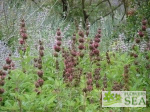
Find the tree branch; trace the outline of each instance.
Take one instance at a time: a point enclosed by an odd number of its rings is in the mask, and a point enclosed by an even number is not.
[[[86,21],[89,16],[89,14],[88,16],[85,10],[85,0],[82,0],[82,8],[84,19],[84,27],[86,22]]]
[[[6,11],[5,2],[4,1],[2,2],[3,6],[3,11],[5,19],[5,23],[7,28],[7,39],[9,35],[9,29],[7,16]]]
[[[123,17],[121,18],[121,22],[122,21],[127,13],[128,9],[127,11],[128,6],[127,3],[129,1],[124,0],[122,1],[124,4],[124,12],[125,10]]]
[[[106,2],[108,0],[104,0],[100,2],[94,7],[97,7],[98,6],[104,2]],[[90,11],[89,15],[93,12],[95,8]]]
[[[120,3],[118,6],[113,9],[111,9],[113,10],[103,16],[104,17],[105,17],[112,13],[112,11],[114,11],[118,9],[123,3]],[[96,19],[92,24],[93,24],[101,18],[102,17],[100,17]]]
[[[112,7],[110,0],[107,0],[109,4],[111,10],[112,16],[112,21],[114,18],[114,13]]]
[[[90,0],[89,3],[89,5],[91,5],[93,0]]]
[[[36,5],[37,5],[38,8],[43,10],[43,8],[39,6],[37,2],[33,0],[30,0]]]

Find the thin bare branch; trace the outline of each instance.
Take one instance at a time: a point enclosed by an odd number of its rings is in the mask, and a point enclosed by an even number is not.
[[[111,14],[113,10],[114,11],[117,10],[123,3],[124,2],[121,3],[111,11],[103,16],[104,17],[105,17]],[[93,24],[97,21],[100,20],[101,17],[97,18],[92,24]]]
[[[97,7],[101,4],[107,1],[108,0],[104,0],[100,2],[94,7]],[[89,15],[93,13],[91,12],[93,12],[95,8],[94,8],[90,11]]]
[[[112,15],[112,21],[114,18],[114,14],[112,6],[110,0],[107,0],[109,4],[110,8],[112,12],[111,11]]]

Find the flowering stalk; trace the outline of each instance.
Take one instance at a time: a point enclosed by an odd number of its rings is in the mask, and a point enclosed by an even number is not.
[[[92,39],[89,44],[90,54],[89,53],[90,57],[91,61],[92,59],[92,57],[96,57],[98,57],[94,59],[93,62],[95,59],[98,60],[96,59],[99,58],[99,54],[100,52],[98,48],[99,46],[101,35],[101,29],[98,29],[96,36],[95,34],[94,42]]]
[[[65,58],[64,62],[65,66],[64,73],[63,78],[64,76],[64,81],[69,84],[70,81],[70,84],[73,80],[74,76],[73,77],[74,70],[75,62],[74,58],[70,55],[69,56],[69,52],[65,52],[65,54],[64,58]]]
[[[22,18],[21,22],[20,27],[21,25],[20,30],[20,34],[21,38],[19,40],[20,45],[21,45],[19,49],[20,50],[21,50],[25,52],[27,47],[26,42],[28,37],[26,31],[24,18],[23,20]]]
[[[129,90],[129,65],[125,65],[124,68],[124,72],[123,77],[125,85],[124,86],[124,90]]]
[[[96,84],[96,88],[100,88],[100,86],[99,82],[101,78],[100,73],[100,68],[96,68],[94,72],[94,79]]]
[[[87,81],[86,84],[87,82],[87,86],[86,90],[90,92],[91,91],[93,90],[93,83],[92,74],[91,73],[87,73],[86,79],[87,77]]]
[[[110,58],[107,50],[106,55],[107,63],[110,64]]]
[[[112,88],[112,91],[121,91],[122,87],[122,85],[120,83],[116,82],[114,82],[114,84]]]
[[[62,38],[60,29],[58,27],[56,34],[56,42],[54,46],[54,52],[55,50],[54,55],[54,57],[58,57],[58,52],[60,52],[61,48]]]
[[[139,37],[144,37],[145,34],[144,34],[146,30],[147,26],[146,28],[147,22],[147,20],[145,19],[142,20],[142,25],[141,29],[138,33]]]
[[[90,24],[87,18],[86,23],[86,37],[88,37],[89,33]]]
[[[106,73],[103,78],[103,83],[104,89],[107,88],[107,80]]]
[[[11,56],[11,54],[9,54],[9,58],[8,56],[5,61],[6,61],[6,63],[3,67],[3,70],[0,70],[0,102],[4,99],[1,97],[2,95],[5,91],[2,87],[3,87],[5,83],[5,79],[6,75],[10,73],[11,71],[11,70],[15,69],[15,65],[12,61]]]
[[[43,43],[40,39],[39,41],[39,57],[37,60],[35,57],[34,62],[35,62],[34,66],[38,68],[37,74],[39,78],[35,83],[35,88],[36,86],[35,92],[36,90],[37,94],[40,94],[41,93],[37,88],[41,87],[43,84],[44,83],[43,76],[44,73],[42,69],[42,58],[44,55],[44,48]]]

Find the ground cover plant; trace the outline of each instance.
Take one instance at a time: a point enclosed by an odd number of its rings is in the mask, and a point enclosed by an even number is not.
[[[106,17],[101,17],[101,20],[95,23],[91,17],[87,18],[78,12],[77,15],[83,16],[83,20],[81,19],[76,22],[68,20],[69,16],[67,18],[61,17],[55,13],[55,8],[59,8],[61,2],[56,0],[52,1],[53,5],[49,7],[49,1],[46,5],[44,1],[42,5],[35,1],[22,1],[20,2],[16,0],[18,2],[13,2],[6,4],[6,2],[1,3],[6,6],[3,10],[4,12],[0,20],[2,24],[0,31],[0,42],[1,52],[0,56],[1,60],[0,67],[0,112],[143,112],[149,112],[150,108],[150,43],[149,16],[145,11],[149,10],[149,2],[132,1],[132,5],[137,6],[135,11],[132,7],[130,11],[125,10],[125,15],[115,10],[116,9],[109,5],[112,9],[111,10],[115,15],[109,15]],[[102,107],[102,91],[146,91],[146,107],[137,107],[133,108],[129,107],[108,107],[106,108]],[[80,18],[76,16],[75,9],[72,8],[73,12],[67,12],[73,18]],[[11,16],[17,19],[14,20],[10,19],[12,11],[18,11],[15,16]],[[127,0],[121,2],[124,6],[128,5]],[[6,11],[6,8],[14,9]],[[20,9],[26,9],[25,12]],[[27,3],[22,5],[19,3]],[[109,96],[105,98],[109,100]],[[98,9],[94,12],[97,13]],[[14,22],[12,26],[10,24]]]

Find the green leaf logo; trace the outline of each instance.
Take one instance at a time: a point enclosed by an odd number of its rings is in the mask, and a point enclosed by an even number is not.
[[[121,98],[120,94],[115,94],[115,98],[118,102],[119,100],[120,102]]]
[[[122,98],[120,94],[115,93],[111,93],[111,91],[108,91],[108,92],[104,94],[104,96],[103,101],[104,99],[103,105],[107,106],[110,105],[117,103],[121,103],[122,102],[121,99]]]
[[[104,101],[105,100],[109,101],[108,102],[112,99],[113,101],[114,97],[114,94],[111,94],[110,90],[108,93],[105,93]]]

